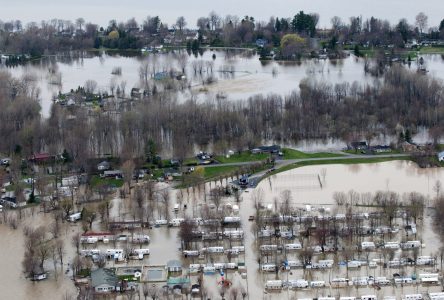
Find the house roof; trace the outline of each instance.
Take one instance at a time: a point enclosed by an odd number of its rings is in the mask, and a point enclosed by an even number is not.
[[[104,268],[100,268],[91,272],[91,283],[92,287],[95,287],[106,284],[106,285],[115,286],[119,283],[119,279],[118,278],[115,274],[113,270]]]
[[[168,268],[182,268],[182,263],[178,260],[172,260],[168,261],[166,265],[167,265]]]
[[[114,235],[110,232],[87,232],[82,234],[83,237],[90,236],[110,236]]]

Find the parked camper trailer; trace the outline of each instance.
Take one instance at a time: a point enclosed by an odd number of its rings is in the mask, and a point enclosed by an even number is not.
[[[313,288],[320,288],[325,287],[325,281],[311,281],[310,283],[310,287]]]
[[[69,214],[68,221],[71,222],[75,222],[80,220],[81,218],[81,212],[76,212],[78,213],[74,213],[70,215]]]
[[[433,265],[435,263],[435,259],[430,256],[419,256],[416,261],[416,265]]]
[[[224,253],[224,248],[222,247],[209,247],[206,249],[208,253]]]
[[[361,298],[361,300],[377,300],[377,299],[376,295],[362,295]]]
[[[284,249],[291,251],[292,250],[298,250],[302,249],[302,245],[299,243],[292,243],[290,244],[285,244]]]
[[[435,293],[430,293],[428,294],[430,299],[431,300],[444,300],[444,292],[437,292]]]
[[[387,242],[384,244],[384,248],[388,249],[392,249],[395,250],[400,248],[400,244],[397,242]]]
[[[275,272],[277,267],[276,266],[275,264],[265,264],[261,266],[261,270],[265,272]]]
[[[422,295],[423,294],[407,294],[402,296],[402,300],[422,300],[424,299]]]
[[[362,242],[361,245],[362,250],[367,251],[375,250],[376,246],[375,248],[375,243],[373,242]]]
[[[402,248],[403,250],[416,249],[421,247],[422,245],[420,241],[408,241],[402,244]]]
[[[283,288],[283,281],[281,280],[268,280],[265,285],[265,289],[272,290],[279,290]]]
[[[172,219],[169,223],[168,225],[174,227],[178,227],[182,224],[181,223],[185,221],[185,219],[181,218],[175,218],[177,219]]]
[[[183,253],[184,256],[187,257],[196,257],[200,255],[199,251],[195,250],[184,250]]]
[[[276,245],[261,245],[260,248],[261,251],[276,251],[278,248],[278,246]]]
[[[334,287],[338,288],[343,287],[349,286],[352,282],[348,280],[350,279],[344,278],[333,278],[331,281],[331,286]]]
[[[296,280],[289,280],[287,283],[289,288],[291,289],[304,288],[308,288],[309,286],[309,282],[303,279],[298,279]]]

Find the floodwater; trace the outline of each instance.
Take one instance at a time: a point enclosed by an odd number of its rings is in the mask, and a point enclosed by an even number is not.
[[[295,169],[275,175],[261,182],[256,189],[262,194],[265,204],[272,204],[274,198],[279,198],[283,190],[291,190],[293,206],[302,208],[307,205],[331,207],[335,205],[333,198],[333,192],[347,192],[353,190],[359,193],[363,193],[389,190],[401,194],[411,192],[418,192],[432,198],[435,194],[433,187],[437,180],[444,182],[444,169],[420,169],[414,163],[406,161],[389,162],[368,164],[309,166]],[[250,299],[295,299],[299,297],[340,296],[354,296],[366,294],[375,294],[382,298],[383,295],[397,295],[399,300],[402,294],[422,293],[439,291],[439,287],[421,287],[407,286],[396,288],[384,288],[380,291],[367,288],[354,288],[333,289],[329,288],[311,291],[284,291],[280,293],[264,293],[264,285],[266,281],[275,279],[274,274],[263,274],[258,271],[258,251],[251,251],[246,254],[246,263],[248,270],[248,287]],[[327,282],[334,277],[346,277],[371,275],[391,277],[399,269],[383,269],[379,268],[374,271],[367,268],[351,272],[346,276],[344,267],[335,266],[332,270],[305,272],[301,270],[294,270],[290,273],[283,273],[280,278],[284,280],[291,279],[310,278],[314,280],[323,280]],[[438,253],[441,243],[436,242],[442,240],[432,229],[430,210],[426,209],[421,238],[427,247],[421,250],[423,255],[431,255]],[[247,221],[248,215],[254,215],[252,199],[253,189],[243,194],[243,201],[240,206],[244,232],[253,232],[252,223]],[[253,234],[247,234],[244,241],[246,246],[255,249],[255,240]],[[414,270],[405,270],[408,274],[424,272],[431,272],[431,270],[419,268]]]
[[[1,247],[0,274],[0,280],[2,288],[0,299],[22,299],[59,300],[66,296],[66,299],[73,299],[78,294],[71,278],[71,271],[67,274],[60,272],[60,265],[58,265],[58,271],[57,281],[53,272],[49,271],[49,279],[39,282],[32,282],[23,275],[21,263],[23,259],[24,249],[24,242],[23,228],[27,226],[31,226],[35,228],[40,225],[47,225],[52,222],[50,214],[36,213],[33,215],[29,212],[16,230],[12,230],[4,224],[0,224],[0,243]],[[71,237],[77,230],[66,224],[62,224],[61,236],[65,244],[63,271],[68,269],[67,263],[72,261],[75,252],[71,245]],[[46,269],[53,270],[53,263],[50,261],[45,263]]]
[[[305,60],[299,63],[293,62],[261,62],[256,54],[250,51],[219,51],[205,51],[202,56],[189,56],[187,61],[186,74],[192,88],[179,93],[178,99],[189,99],[192,95],[202,99],[215,99],[217,94],[225,96],[230,100],[246,99],[251,96],[259,94],[266,95],[272,93],[282,95],[287,95],[292,91],[298,89],[301,80],[308,77],[334,84],[346,82],[351,83],[356,81],[361,84],[371,83],[376,79],[364,73],[364,61],[351,55],[343,60]],[[127,96],[133,87],[143,87],[139,73],[140,66],[148,60],[150,72],[155,65],[156,72],[173,69],[180,70],[177,55],[172,53],[144,56],[136,54],[122,55],[115,53],[93,52],[87,52],[82,54],[69,57],[61,55],[53,57],[49,57],[20,66],[8,69],[16,78],[25,74],[34,76],[35,82],[39,89],[43,115],[48,117],[53,97],[60,92],[67,92],[80,86],[84,86],[86,81],[91,79],[96,81],[98,90],[110,93],[111,80],[118,86],[125,82],[125,91]],[[430,70],[429,74],[442,78],[444,73],[444,59],[438,55],[425,55],[425,66]],[[195,74],[192,66],[195,61],[213,64],[213,73],[205,67],[202,74]],[[49,70],[61,75],[61,85],[50,84],[54,79]],[[202,86],[202,81],[210,75],[215,78],[215,82],[210,85]],[[110,74],[115,67],[119,67],[123,70],[121,76]],[[221,71],[234,70],[234,74]],[[416,68],[414,62],[411,67]]]
[[[420,169],[413,163],[405,160],[372,164],[307,166],[281,173],[262,181],[257,188],[264,199],[264,203],[272,203],[275,197],[279,197],[282,191],[290,190],[292,194],[292,205],[303,208],[306,204],[318,206],[334,206],[333,193],[338,191],[347,192],[352,189],[358,193],[373,192],[380,190],[390,190],[400,194],[415,191],[430,197],[435,196],[433,187],[437,179],[444,183],[444,169]],[[51,272],[49,280],[34,283],[24,278],[21,265],[24,248],[23,227],[27,224],[51,224],[51,216],[35,212],[33,217],[29,211],[27,217],[17,230],[12,230],[4,224],[0,224],[0,241],[2,257],[0,264],[0,282],[9,288],[3,290],[1,299],[28,299],[31,294],[34,299],[59,299],[67,293],[72,296],[76,291],[69,275],[59,274],[57,282]],[[242,220],[242,228],[245,234],[244,243],[247,251],[232,261],[245,262],[247,270],[247,279],[242,279],[237,272],[229,272],[224,275],[233,282],[233,286],[246,289],[249,299],[294,299],[298,297],[324,296],[328,293],[332,295],[351,296],[358,294],[376,294],[381,297],[385,293],[396,295],[415,292],[418,288],[405,286],[397,289],[392,287],[376,292],[367,288],[331,289],[325,289],[317,292],[305,291],[284,291],[280,294],[264,293],[264,282],[275,278],[273,274],[263,274],[258,271],[258,256],[252,223],[247,218],[254,213],[252,198],[254,190],[248,189],[241,196],[239,216]],[[182,259],[185,268],[190,262],[182,258],[177,228],[161,227],[143,231],[150,236],[151,242],[147,246],[150,250],[150,255],[142,261],[129,261],[128,266],[164,265],[171,259]],[[435,234],[431,225],[430,211],[426,210],[420,237],[427,247],[421,250],[422,255],[436,254],[441,244],[439,236]],[[332,270],[305,273],[301,270],[293,270],[283,275],[282,279],[293,279],[305,277],[315,280],[328,280],[334,277],[347,277],[344,268],[335,266]],[[199,203],[205,202],[203,195],[188,195],[185,190],[183,203],[188,205],[187,211],[181,209],[177,217],[200,216]],[[75,251],[71,243],[71,235],[81,230],[81,224],[74,225],[65,224],[62,231],[65,237],[65,262],[71,261]],[[204,282],[210,299],[219,299],[221,275],[203,275]],[[384,276],[390,277],[399,269],[376,269],[376,272],[363,267],[361,271],[350,271],[349,277],[361,275]],[[114,198],[110,214],[112,218],[118,219],[119,212],[129,211],[130,201]],[[105,249],[115,247],[111,244],[85,245],[85,247]],[[438,287],[419,287],[419,292],[437,291]],[[177,202],[176,191],[171,191],[171,207]],[[405,269],[409,274],[430,271],[419,268],[415,270]],[[213,257],[210,261],[214,263],[224,261],[224,257]],[[98,220],[93,225],[94,230],[103,230]],[[131,213],[121,214],[120,219],[131,219]],[[190,276],[192,284],[197,283],[199,276]],[[216,185],[207,183],[207,192]],[[125,264],[110,263],[109,266],[125,266]],[[234,199],[227,198],[225,202],[235,203]],[[157,188],[164,189],[167,184],[160,184]],[[176,217],[171,211],[170,218]],[[47,269],[52,270],[52,262]]]

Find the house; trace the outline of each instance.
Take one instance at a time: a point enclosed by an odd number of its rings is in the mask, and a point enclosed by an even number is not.
[[[182,272],[182,263],[178,260],[169,260],[166,265],[168,272]]]
[[[444,151],[440,152],[437,154],[438,160],[439,161],[441,162],[444,161]]]
[[[262,48],[266,45],[268,41],[265,39],[257,39],[255,43],[258,48]]]
[[[91,285],[96,293],[108,293],[116,291],[120,291],[120,281],[113,270],[104,268],[100,268],[91,272]]]
[[[407,142],[408,141],[406,141],[401,144],[402,151],[403,150],[405,152],[414,152],[418,151],[418,146],[416,144]]]
[[[354,141],[350,143],[349,149],[360,150],[366,150],[368,149],[368,145],[366,141]]]
[[[111,167],[109,162],[108,161],[104,161],[100,163],[97,166],[97,170],[100,171],[105,171],[110,169],[110,167]]]
[[[131,93],[131,97],[135,98],[139,98],[141,97],[142,93],[139,88],[132,88]]]
[[[105,178],[110,178],[121,179],[123,178],[123,174],[122,171],[118,170],[107,170],[109,171],[104,171],[104,173],[100,175],[100,177]]]
[[[271,146],[262,146],[252,149],[251,152],[252,154],[267,153],[273,154],[277,154],[281,152],[281,147],[278,145],[273,145]]]
[[[47,153],[37,153],[39,154],[35,154],[30,157],[29,160],[36,163],[43,163],[55,158],[51,155]]]

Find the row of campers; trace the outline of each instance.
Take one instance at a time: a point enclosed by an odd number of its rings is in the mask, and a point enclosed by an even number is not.
[[[231,263],[223,263],[203,264],[190,264],[189,266],[189,270],[190,274],[195,274],[201,272],[205,273],[206,274],[213,274],[217,271],[230,270],[234,270],[238,268],[238,264],[233,262],[229,262]]]
[[[244,252],[246,247],[242,246],[233,246],[232,248],[228,249],[224,249],[224,247],[217,246],[213,246],[213,247],[202,248],[199,252],[199,250],[184,250],[182,253],[184,257],[197,257],[201,255],[202,254],[208,253],[213,254],[224,254],[239,255],[239,254]]]

